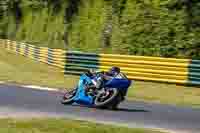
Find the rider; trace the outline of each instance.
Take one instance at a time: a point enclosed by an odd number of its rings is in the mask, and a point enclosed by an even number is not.
[[[102,89],[101,88],[104,82],[109,80],[113,78],[122,78],[127,77],[122,73],[120,72],[120,68],[115,66],[111,68],[111,70],[110,68],[108,72],[95,72],[89,71],[90,76],[96,75],[99,74],[101,75],[96,78],[93,78],[92,81],[93,84],[86,86],[86,93],[88,92],[90,88]]]
[[[120,68],[115,66],[113,67],[106,73],[105,74],[105,78],[108,78],[108,80],[111,78],[123,78],[126,76],[124,74],[120,72]]]

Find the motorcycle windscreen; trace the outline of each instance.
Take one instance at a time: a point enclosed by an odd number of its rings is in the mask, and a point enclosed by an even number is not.
[[[131,80],[123,79],[113,78],[112,80],[108,81],[105,85],[105,87],[113,88],[124,89],[128,89],[128,88],[131,84]]]

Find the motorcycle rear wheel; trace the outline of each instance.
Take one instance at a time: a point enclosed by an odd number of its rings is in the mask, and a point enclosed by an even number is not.
[[[119,105],[122,100],[122,97],[119,92],[118,94],[112,102],[111,105],[110,103],[108,108],[112,110],[117,110]]]
[[[61,103],[65,105],[67,104],[71,104],[75,101],[73,100],[76,94],[77,89],[72,89],[68,91],[67,91],[62,98]]]
[[[109,91],[110,95],[109,93],[108,99],[106,96],[106,99],[101,98],[103,97],[103,94],[101,93],[97,95],[94,101],[94,103],[95,107],[100,108],[109,108],[109,104],[111,107],[114,102],[115,104],[115,100],[118,95],[119,92],[117,88],[110,88],[105,91]]]

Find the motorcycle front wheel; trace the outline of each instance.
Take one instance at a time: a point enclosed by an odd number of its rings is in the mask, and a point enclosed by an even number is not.
[[[72,104],[74,101],[73,100],[76,94],[77,89],[72,89],[68,91],[67,91],[62,98],[61,103],[65,105],[68,104]]]
[[[109,105],[113,106],[111,105],[115,102],[116,98],[117,97],[119,92],[117,88],[108,88],[110,89],[106,89],[104,93],[99,93],[96,97],[94,101],[95,106],[99,108],[109,108]]]

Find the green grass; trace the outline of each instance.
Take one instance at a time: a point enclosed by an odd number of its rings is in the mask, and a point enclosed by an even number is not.
[[[78,78],[77,76],[64,76],[61,69],[46,65],[46,64],[38,62],[28,58],[22,57],[24,56],[13,54],[15,53],[10,53],[6,51],[0,50],[0,81],[6,81],[11,83],[28,84],[41,85],[51,87],[66,88],[73,87],[75,84]]]
[[[45,86],[50,87],[67,88],[71,88],[75,86],[79,77],[70,75],[63,76],[63,73],[59,72],[62,70],[49,66],[45,64],[37,62],[19,55],[0,50],[0,81],[6,81],[11,83],[24,84],[31,84]],[[151,102],[178,105],[183,105],[196,107],[200,107],[200,88],[196,87],[190,87],[172,84],[158,83],[138,81],[135,81],[130,89],[128,94],[128,98],[132,100]]]
[[[112,133],[110,132],[115,133],[162,133],[158,131],[147,130],[141,129],[131,129],[123,127],[114,127],[114,126],[98,124],[90,123],[82,121],[77,121],[61,119],[34,119],[30,120],[26,119],[27,120],[6,119],[1,119],[0,122],[0,132],[3,133]]]
[[[169,104],[185,106],[200,107],[200,87],[192,87],[180,85],[163,83],[147,82],[140,81],[136,81],[132,87],[130,88],[129,93],[128,95],[130,99],[140,101],[150,102],[159,103]]]

